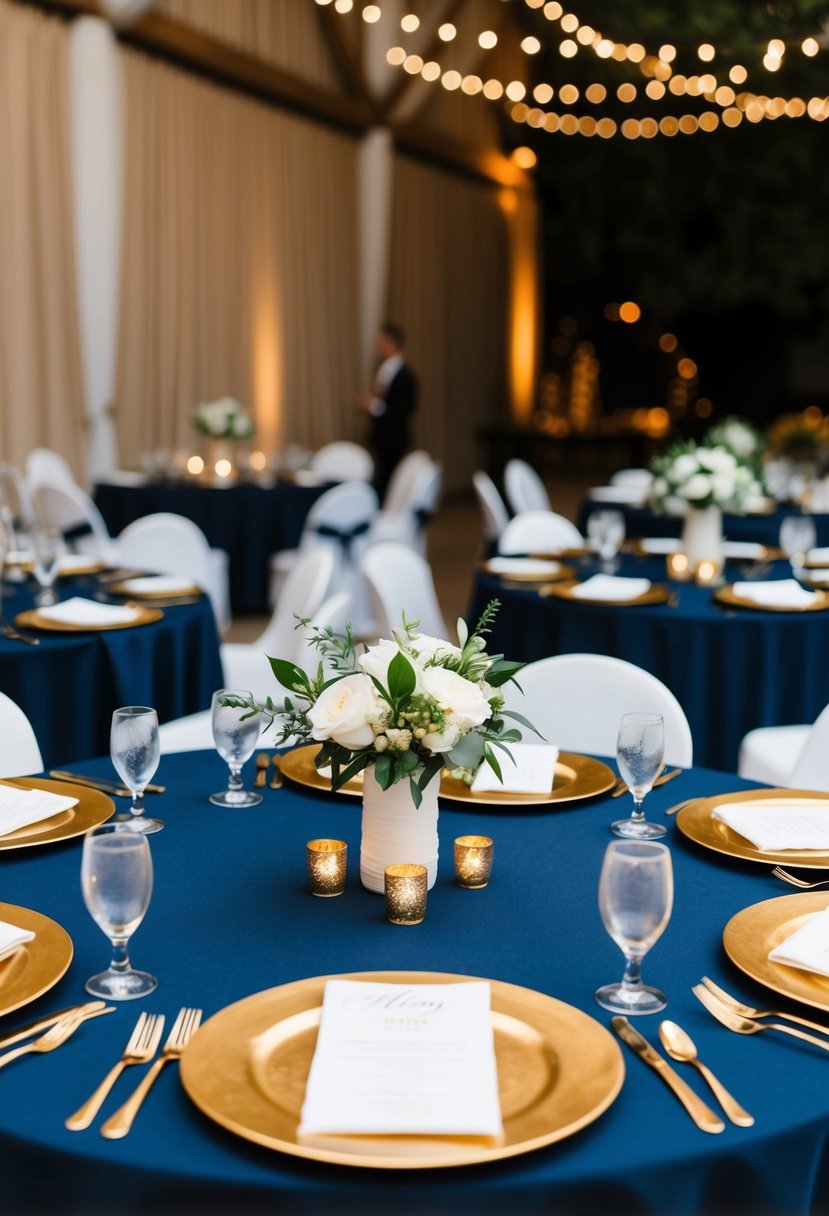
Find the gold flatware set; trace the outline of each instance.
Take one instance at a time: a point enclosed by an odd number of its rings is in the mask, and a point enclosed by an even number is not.
[[[280,764],[281,757],[275,754],[271,756],[266,753],[258,753],[255,760],[257,770],[253,783],[255,788],[263,788],[267,785],[274,790],[282,788],[283,780]],[[269,769],[273,765],[273,771],[269,783],[267,778]]]
[[[681,775],[682,769],[676,768],[662,774],[653,782],[653,788],[661,787]],[[615,798],[621,797],[630,791],[627,785],[620,777],[614,787],[610,792],[610,797]]]
[[[798,1025],[805,1026],[829,1036],[829,1028],[796,1015],[774,1010],[758,1010],[737,1001],[707,977],[703,977],[702,983],[691,988],[694,994],[712,1016],[729,1030],[742,1035],[751,1035],[774,1030],[802,1040],[829,1052],[829,1039],[822,1039],[798,1029]],[[767,1021],[766,1018],[780,1018],[784,1021]],[[788,1021],[797,1025],[787,1025]]]
[[[84,786],[112,795],[121,796],[131,796],[130,791],[120,783],[106,778],[80,775],[66,770],[51,770],[48,775],[54,779]],[[145,788],[144,792],[150,794],[161,794],[166,792],[166,786],[150,783]]]
[[[116,1011],[114,1006],[105,1006],[104,1001],[96,1001],[67,1011],[53,1019],[52,1024],[40,1037],[4,1053],[0,1058],[0,1069],[25,1054],[38,1054],[51,1052],[65,1043],[84,1021]],[[21,1034],[30,1035],[38,1032],[30,1030],[18,1033],[18,1039]],[[14,1035],[2,1041],[7,1044],[10,1040],[14,1041]]]
[[[180,1058],[185,1048],[201,1023],[202,1010],[184,1007],[180,1010],[160,1055],[155,1060],[130,1097],[101,1127],[101,1134],[107,1139],[120,1139],[127,1135],[146,1096],[162,1069],[167,1063]],[[156,1047],[163,1027],[163,1018],[162,1025],[159,1029]]]

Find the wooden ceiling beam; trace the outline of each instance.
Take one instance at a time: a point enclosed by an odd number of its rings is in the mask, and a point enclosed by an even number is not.
[[[376,108],[362,64],[362,39],[358,38],[356,48],[349,38],[341,18],[331,7],[314,5],[322,34],[334,61],[337,70],[349,94],[359,100],[373,112]]]

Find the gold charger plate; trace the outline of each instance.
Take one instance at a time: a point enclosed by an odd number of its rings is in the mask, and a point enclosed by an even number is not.
[[[829,892],[805,892],[768,899],[744,909],[731,918],[724,930],[723,943],[727,954],[739,969],[773,991],[825,1011],[829,1011],[829,978],[770,960],[768,954],[801,927],[809,916],[829,908]]]
[[[219,1012],[201,1027],[186,1049],[181,1062],[181,1079],[188,1096],[206,1116],[243,1138],[290,1155],[336,1164],[371,1168],[408,1170],[478,1164],[523,1154],[571,1136],[599,1117],[617,1097],[625,1077],[621,1051],[607,1030],[587,1014],[547,995],[499,981],[491,981],[492,1015],[505,1141],[498,1145],[483,1144],[480,1139],[418,1136],[330,1136],[314,1143],[298,1143],[296,1132],[318,1030],[325,981],[330,978],[405,984],[466,982],[474,977],[421,972],[370,972],[305,979],[255,994]]]
[[[576,573],[574,568],[560,562],[556,559],[542,559],[558,562],[558,570],[544,573],[534,573],[517,571],[511,572],[492,570],[489,562],[482,563],[482,570],[486,573],[504,583],[548,584],[564,580],[572,580]]]
[[[35,933],[36,937],[0,963],[0,1017],[34,1000],[56,984],[68,968],[73,956],[73,943],[67,932],[56,922],[35,911],[9,904],[0,903],[0,919],[21,928]]]
[[[136,601],[146,601],[150,602],[155,599],[170,601],[182,598],[202,597],[204,593],[202,589],[194,584],[186,588],[179,588],[173,591],[154,590],[138,591],[131,590],[126,584],[132,580],[125,580],[110,584],[108,589],[112,594],[127,596]]]
[[[586,799],[604,793],[615,784],[616,777],[606,764],[591,757],[569,752],[560,752],[556,766],[553,789],[548,796],[497,791],[474,794],[464,782],[442,775],[438,797],[450,801],[485,806],[544,806]],[[314,758],[318,751],[318,745],[308,744],[294,749],[283,756],[280,765],[282,774],[295,783],[309,788],[331,792],[330,778],[320,773],[314,765]],[[362,773],[345,784],[338,793],[361,797],[363,792]]]
[[[796,607],[778,605],[762,604],[749,598],[740,596],[734,592],[732,584],[727,584],[714,592],[714,598],[717,602],[730,607],[738,607],[758,611],[778,613],[799,613],[829,610],[829,594],[819,589],[814,589],[815,600],[808,604]]]
[[[652,584],[648,591],[639,596],[622,600],[609,600],[578,597],[572,594],[575,587],[579,586],[581,582],[562,582],[553,584],[543,589],[543,595],[564,600],[569,602],[591,606],[614,607],[643,606],[665,603],[670,599],[670,594],[667,588],[659,584]]]
[[[800,798],[822,800],[827,798],[826,793],[814,790],[780,789],[769,788],[743,791],[695,800],[681,810],[676,817],[677,826],[686,837],[715,852],[766,865],[781,865],[802,868],[823,869],[829,867],[829,850],[805,850],[761,851],[722,822],[713,818],[711,813],[716,806],[730,802],[759,802],[778,799]]]
[[[15,617],[15,626],[52,632],[97,632],[117,630],[137,627],[156,622],[164,617],[163,610],[156,608],[148,608],[141,604],[135,604],[136,616],[132,621],[94,625],[83,625],[52,620],[44,616],[36,609],[25,610]]]
[[[72,783],[41,778],[20,777],[4,784],[44,790],[63,796],[78,799],[76,805],[50,818],[17,830],[0,837],[0,850],[18,849],[38,846],[79,836],[108,820],[115,810],[113,800],[105,794],[93,789]]]
[[[88,562],[67,568],[63,569],[58,568],[57,577],[63,579],[87,576],[99,573],[107,569],[106,563],[95,559],[90,558]]]

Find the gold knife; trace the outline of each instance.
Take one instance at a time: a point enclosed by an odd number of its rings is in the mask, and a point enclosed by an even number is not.
[[[66,1008],[44,1016],[28,1024],[23,1027],[0,1038],[0,1049],[12,1046],[31,1036],[47,1029],[68,1014],[85,1010],[87,1016],[95,1016],[105,1008],[105,1002],[99,1000]]]
[[[50,770],[49,776],[58,780],[88,785],[94,788],[99,788],[106,790],[120,791],[126,788],[122,784],[104,778],[88,777],[65,770]],[[166,792],[165,786],[150,783],[145,788],[144,793],[159,794]]]
[[[719,1133],[725,1130],[725,1124],[694,1092],[666,1061],[630,1023],[626,1017],[614,1016],[611,1020],[612,1027],[616,1033],[635,1053],[655,1070],[680,1101],[698,1128],[708,1133]]]
[[[666,784],[682,773],[682,769],[677,768],[661,774],[654,782],[652,788],[656,788]],[[611,791],[611,797],[617,798],[628,792],[629,788],[626,784],[622,782],[621,787]]]

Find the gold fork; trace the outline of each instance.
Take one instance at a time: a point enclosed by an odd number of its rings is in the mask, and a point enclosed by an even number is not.
[[[825,880],[813,882],[806,881],[797,877],[781,867],[776,866],[772,869],[771,874],[790,885],[802,890],[813,890],[829,884],[829,880]]]
[[[130,1097],[101,1127],[101,1133],[105,1138],[118,1139],[127,1135],[140,1108],[147,1094],[166,1063],[181,1056],[188,1042],[200,1025],[202,1014],[202,1010],[184,1007],[180,1011],[165,1044],[161,1054],[155,1061]]]
[[[47,1053],[59,1047],[66,1042],[83,1022],[92,1018],[115,1011],[115,1007],[106,1007],[90,1012],[76,1011],[67,1015],[57,1022],[44,1034],[32,1042],[11,1050],[0,1057],[0,1068],[26,1053]]]
[[[163,1015],[148,1014],[143,1011],[137,1022],[120,1059],[109,1072],[87,1101],[72,1115],[65,1120],[65,1125],[69,1130],[78,1131],[89,1127],[120,1074],[128,1065],[148,1063],[156,1053],[163,1031],[165,1019]]]
[[[824,1034],[829,1035],[829,1027],[799,1016],[778,1010],[760,1010],[739,1001],[723,989],[707,976],[702,976],[702,984],[732,1012],[742,1017],[753,1020],[768,1017],[783,1018]]]
[[[741,1017],[731,1010],[702,985],[697,985],[692,988],[693,993],[713,1017],[730,1030],[740,1034],[751,1035],[770,1030],[776,1030],[829,1051],[829,1042],[778,1022],[760,1022]]]

